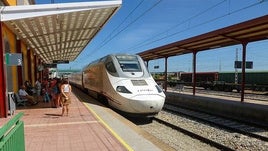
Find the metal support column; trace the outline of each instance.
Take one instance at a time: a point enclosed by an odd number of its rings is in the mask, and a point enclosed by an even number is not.
[[[165,57],[165,80],[164,87],[166,93],[167,90],[167,58],[169,57]]]
[[[31,84],[32,82],[32,77],[33,79],[32,74],[32,66],[31,65],[33,62],[31,58],[31,52],[30,48],[27,48],[27,58],[28,62],[27,66],[28,70],[28,80]]]
[[[245,83],[245,75],[246,61],[246,47],[248,43],[249,42],[243,42],[242,44],[243,48],[242,55],[242,77],[241,81],[242,79],[241,84],[241,102],[244,102],[244,97]]]
[[[6,91],[7,93],[6,87],[5,66],[5,61],[4,52],[5,54],[3,40],[2,32],[3,34],[2,27],[2,22],[0,22],[0,36],[1,34],[0,39],[0,82],[1,80],[0,85],[0,118],[6,117],[4,118],[6,118],[8,113],[7,104],[7,95]]]
[[[193,87],[193,95],[195,95],[196,91],[196,56],[197,52],[195,51],[193,51],[193,65],[192,63],[193,67],[193,73],[192,77]]]
[[[37,63],[38,60],[36,55],[35,53],[33,60],[34,58],[34,69],[33,67],[34,73],[34,82],[37,80],[38,74],[37,66],[38,62]]]

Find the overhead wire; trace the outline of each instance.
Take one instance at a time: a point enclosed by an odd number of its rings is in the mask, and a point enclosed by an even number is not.
[[[125,27],[118,32],[108,40],[105,42],[104,42],[96,48],[94,52],[98,51],[99,50],[103,47],[109,42],[117,36],[122,32],[125,30],[134,23],[138,20],[145,15],[160,3],[162,0],[159,0],[156,2],[149,8],[136,18]],[[87,54],[89,55],[85,55],[85,58],[90,56],[92,53]],[[133,11],[130,13],[133,13],[138,7],[135,7]],[[140,6],[141,3],[139,3],[138,6]],[[128,16],[130,16],[129,14]],[[108,39],[107,37],[106,39]]]
[[[97,49],[99,49],[103,47],[105,45],[110,41],[116,37],[118,35],[125,30],[131,25],[137,21],[147,13],[150,11],[159,4],[162,0],[158,0],[157,2],[144,12],[136,18],[131,22],[124,28],[122,29],[116,34],[107,41],[102,45]]]
[[[266,2],[264,1],[259,1],[261,2],[257,2],[248,6],[242,8],[231,12],[227,12],[229,13],[223,15],[216,18],[211,19],[196,25],[191,27],[192,28],[189,28],[182,30],[179,31],[169,35],[163,37],[155,40],[153,41],[148,42],[144,43],[146,42],[141,43],[142,45],[134,47],[134,48],[132,47],[131,49],[137,48],[141,48],[140,47],[148,45],[153,43],[164,39],[169,38],[176,35],[186,31],[200,26],[214,21],[227,16],[241,11],[252,7],[260,4],[261,3]],[[181,24],[183,24],[182,22]]]
[[[137,45],[126,49],[125,51],[130,50],[131,50],[145,46],[159,41],[164,39],[169,38],[185,31],[190,30],[197,27],[219,19],[224,17],[241,11],[252,7],[260,4],[261,3],[268,1],[266,0],[261,0],[258,2],[254,3],[250,5],[234,11],[230,12],[230,10],[225,14],[221,16],[211,19],[186,29],[175,32],[172,34],[170,34],[152,41],[148,41],[149,39],[153,39],[151,38],[149,38],[143,42],[138,44]],[[103,47],[121,33],[142,17],[145,15],[159,4],[162,0],[159,0],[155,3],[150,8],[145,11],[117,33],[113,35],[110,39],[108,39],[129,17],[136,11],[138,7],[140,7],[144,0],[143,0],[131,11],[115,29],[105,38],[95,50],[97,50],[95,52]],[[152,37],[155,37],[161,35],[177,27],[178,26],[190,21],[195,18],[205,13],[227,1],[228,0],[224,0],[206,9],[187,19],[181,22],[176,24],[163,32],[157,34]],[[89,57],[92,53],[90,53],[81,59],[84,60],[83,58],[85,58]]]
[[[220,5],[224,2],[228,0],[222,0],[222,1],[202,11],[197,13],[193,16],[176,24],[164,31],[160,33],[158,33],[145,40],[141,43],[137,45],[142,45],[138,47],[145,46],[140,44],[142,44],[145,43],[145,45],[147,45],[146,42],[147,43],[149,43],[145,41],[147,41],[153,38],[150,38],[152,37],[156,37],[161,35],[175,28],[180,25],[184,24],[185,22],[189,22],[189,21],[198,17],[214,8]],[[137,47],[138,46],[135,46],[133,47],[127,49],[133,49]]]
[[[109,36],[108,36],[98,45],[103,45],[108,38],[123,24],[135,11],[139,8],[144,1],[145,0],[142,0],[131,12],[127,15],[117,27],[113,29],[111,33],[110,32]],[[85,60],[85,58],[87,58],[91,52],[90,52],[84,56],[81,60]],[[95,48],[93,49],[98,49],[96,48]]]
[[[260,1],[250,5],[242,8],[240,9],[235,10],[231,12],[230,11],[226,14],[213,19],[207,21],[196,25],[190,28],[185,29],[174,33],[172,34],[159,39],[149,42],[146,43],[141,46],[138,47],[140,47],[151,44],[152,43],[159,41],[164,39],[175,35],[191,29],[192,29],[201,25],[208,24],[206,23],[212,22],[216,20],[224,17],[228,15],[236,13],[244,10],[255,6],[260,4],[261,3],[266,2],[266,0],[264,1]],[[137,46],[133,48],[130,49],[138,48]]]
[[[142,0],[131,12],[127,15],[117,27],[113,29],[113,31],[109,34],[110,35],[106,37],[100,45],[103,45],[108,38],[122,25],[123,25],[123,22],[124,24],[126,20],[139,8],[144,1],[145,0]]]

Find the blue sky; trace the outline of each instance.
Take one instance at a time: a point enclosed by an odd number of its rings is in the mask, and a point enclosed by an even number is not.
[[[255,18],[268,14],[268,0],[124,0],[120,9],[81,53],[76,60],[67,64],[58,65],[58,69],[80,69],[87,64],[96,59],[111,53],[127,53],[134,54],[174,42],[195,36]],[[197,54],[197,72],[214,71],[234,71],[234,62],[236,58],[236,51],[238,51],[238,60],[241,60],[241,45],[221,48],[207,51],[203,51]],[[257,42],[249,43],[247,47],[247,61],[253,61],[253,69],[246,69],[257,71],[268,70],[268,58],[268,40]],[[187,54],[168,58],[168,72],[181,71],[192,72],[192,54]],[[149,61],[149,70],[152,72],[160,72],[164,71],[164,59]],[[52,3],[79,2],[84,2],[87,0],[36,0],[36,4]],[[160,69],[153,69],[157,65]]]

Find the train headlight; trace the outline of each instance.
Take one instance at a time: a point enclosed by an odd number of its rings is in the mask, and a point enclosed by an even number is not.
[[[126,93],[132,93],[124,86],[117,86],[116,90],[117,92]]]
[[[155,86],[158,91],[158,93],[159,93],[163,92],[161,88],[157,85],[155,85]]]

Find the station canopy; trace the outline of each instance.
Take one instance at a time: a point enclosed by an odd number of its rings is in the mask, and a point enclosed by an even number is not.
[[[268,39],[268,15],[237,24],[224,28],[210,32],[197,36],[183,40],[182,40],[162,46],[153,49],[138,53],[145,61],[153,60],[154,59],[167,58],[167,57],[180,55],[190,53],[207,50],[212,49],[223,47],[251,42]]]
[[[122,0],[112,0],[110,1],[98,1],[90,2],[68,3],[52,4],[32,5],[10,6],[5,6],[1,7],[1,22],[8,26],[8,28],[14,32],[19,39],[25,42],[28,48],[33,49],[34,52],[44,63],[49,64],[58,61],[73,61],[96,35],[116,12],[120,7],[122,3]]]

